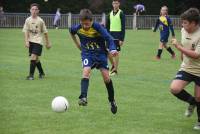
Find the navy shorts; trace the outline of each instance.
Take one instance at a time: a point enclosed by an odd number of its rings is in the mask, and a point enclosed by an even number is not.
[[[85,67],[91,67],[91,69],[95,68],[98,69],[103,69],[101,68],[106,69],[108,70],[109,68],[108,66],[107,55],[106,53],[98,54],[83,53],[81,54],[82,58],[82,66]]]
[[[38,56],[41,56],[42,52],[42,48],[43,46],[37,43],[29,42],[29,46],[30,44],[29,49],[29,56],[31,56],[31,54],[34,54]]]
[[[176,75],[175,79],[180,80],[186,81],[189,82],[193,82],[197,85],[200,86],[200,77],[193,75],[184,71],[179,71]]]
[[[168,42],[169,34],[170,33],[160,33],[160,42],[165,43],[167,43]]]

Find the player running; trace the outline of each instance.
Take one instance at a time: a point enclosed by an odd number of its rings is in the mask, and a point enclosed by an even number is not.
[[[43,33],[46,41],[46,47],[48,50],[51,46],[49,42],[47,31],[45,23],[42,18],[41,19],[38,15],[39,11],[39,5],[35,3],[32,3],[30,7],[31,16],[26,19],[23,29],[25,40],[25,47],[29,48],[30,64],[30,72],[26,79],[29,80],[34,80],[34,77],[35,67],[37,67],[39,72],[39,78],[43,78],[45,76],[41,63],[39,59],[39,56],[41,56],[43,44]]]
[[[189,117],[191,116],[196,106],[197,108],[197,115],[198,119],[197,123],[194,127],[195,130],[200,130],[200,26],[199,28],[200,21],[200,17],[199,10],[195,8],[190,8],[190,9],[186,11],[181,15],[182,25],[183,26],[182,31],[181,30],[182,36],[181,43],[177,42],[177,40],[176,39],[172,39],[172,44],[181,52],[183,61],[180,69],[176,76],[176,78],[172,81],[171,86],[171,93],[177,97],[179,99],[188,103],[189,103],[189,107],[187,109],[185,113],[186,116]],[[190,82],[194,82],[194,91],[195,97],[194,97],[185,90],[184,89]]]
[[[158,28],[159,26],[160,34],[160,43],[156,58],[158,60],[162,59],[161,58],[161,56],[163,49],[163,48],[167,49],[167,50],[171,55],[174,60],[175,58],[175,54],[173,50],[172,51],[171,47],[167,46],[167,44],[170,32],[169,30],[171,30],[172,36],[172,38],[175,38],[175,35],[173,27],[172,22],[168,15],[168,10],[167,6],[163,6],[162,8],[161,6],[160,16],[158,20],[157,18],[156,24],[154,28],[153,33],[154,31],[155,33]]]
[[[83,69],[81,83],[81,93],[79,97],[79,105],[84,106],[88,105],[87,104],[87,96],[89,84],[90,72],[91,74],[91,69],[95,68],[100,69],[103,79],[107,89],[108,95],[108,99],[110,103],[111,107],[111,111],[114,115],[117,111],[117,106],[115,102],[114,95],[114,89],[112,81],[109,76],[109,70],[107,61],[107,57],[108,53],[106,48],[105,41],[108,43],[109,52],[112,56],[116,56],[118,53],[114,44],[112,36],[107,32],[105,28],[99,24],[95,22],[92,21],[92,12],[88,9],[82,9],[80,12],[80,24],[76,25],[71,28],[70,29],[71,36],[77,48],[81,50],[81,54]],[[79,35],[78,36],[80,40],[80,44],[79,42],[75,35]]]

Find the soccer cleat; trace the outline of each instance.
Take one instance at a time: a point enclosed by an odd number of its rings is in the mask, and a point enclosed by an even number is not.
[[[171,57],[172,59],[176,59],[176,55],[174,53]]]
[[[187,117],[191,117],[194,111],[195,107],[195,105],[189,105],[185,112],[185,116]]]
[[[112,101],[111,103],[110,101],[111,111],[114,115],[115,114],[117,113],[117,106],[115,101]]]
[[[40,73],[39,76],[40,79],[42,79],[46,76],[45,75],[44,73]]]
[[[30,75],[26,77],[26,80],[34,80],[34,77]]]
[[[114,70],[108,74],[111,76],[113,76],[118,74],[117,71],[118,70]]]
[[[200,122],[197,122],[197,123],[194,127],[193,129],[196,130],[200,130]]]
[[[78,103],[80,107],[81,106],[87,106],[87,98],[81,98]]]

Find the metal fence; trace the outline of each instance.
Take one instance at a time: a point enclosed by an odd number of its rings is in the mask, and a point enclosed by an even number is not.
[[[136,29],[134,28],[141,29],[150,29],[155,25],[157,18],[158,20],[158,15],[143,15],[139,16],[133,15],[126,15],[126,29]],[[0,18],[0,27],[3,28],[22,28],[24,24],[25,20],[30,14],[26,13],[5,13],[3,17]],[[66,14],[62,14],[60,21],[58,23],[59,28],[68,28],[72,25],[80,23],[79,22],[79,18],[78,14],[73,14],[70,13]],[[54,28],[53,26],[53,22],[54,14],[40,14],[40,16],[45,22],[48,28]],[[177,29],[181,28],[180,16],[170,16],[171,18],[175,29]],[[94,21],[99,22],[101,22],[105,20],[105,14],[101,14],[103,15],[94,15],[93,17]]]

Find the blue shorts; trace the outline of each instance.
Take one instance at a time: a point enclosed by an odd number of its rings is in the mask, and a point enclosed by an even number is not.
[[[160,33],[160,42],[165,43],[167,43],[168,42],[169,34],[170,33]]]
[[[101,68],[106,69],[108,70],[110,68],[108,67],[107,54],[105,53],[99,54],[83,53],[81,54],[82,58],[82,64],[83,68],[86,67],[91,67],[91,69],[95,68],[98,69],[103,69]]]

